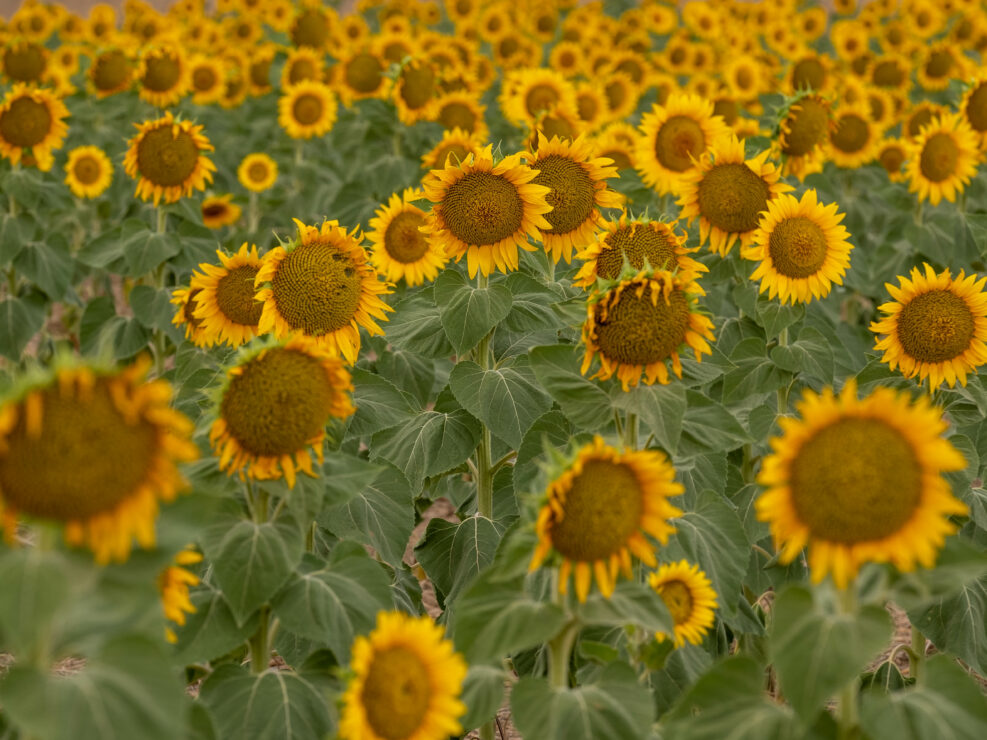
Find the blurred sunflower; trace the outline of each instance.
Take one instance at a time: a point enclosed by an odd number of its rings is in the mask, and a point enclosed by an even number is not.
[[[790,69],[788,79],[792,91],[796,93],[803,91],[821,92],[827,90],[831,85],[833,61],[828,55],[811,52],[795,60]]]
[[[320,228],[306,225],[296,219],[299,235],[296,241],[265,253],[262,267],[256,278],[257,300],[265,302],[257,333],[273,332],[278,339],[299,332],[310,338],[320,347],[345,358],[348,364],[356,363],[361,343],[359,330],[362,325],[371,335],[383,334],[383,330],[373,319],[387,320],[386,312],[393,310],[378,297],[389,292],[387,285],[379,280],[355,231],[348,232],[335,221],[324,221]]]
[[[575,100],[576,111],[580,119],[584,123],[588,130],[594,130],[612,118],[607,97],[601,86],[591,82],[581,82],[576,85]]]
[[[63,102],[46,89],[29,87],[23,83],[15,83],[5,96],[0,108],[0,154],[16,165],[30,154],[39,170],[50,171],[54,161],[51,151],[61,147],[68,128],[64,121],[70,114]]]
[[[479,103],[475,94],[466,92],[454,92],[443,94],[434,101],[433,119],[449,132],[458,128],[469,134],[485,140],[487,133],[487,127],[484,119],[485,107]]]
[[[403,278],[408,286],[419,285],[426,281],[434,280],[446,262],[446,256],[434,241],[429,240],[419,228],[425,225],[426,213],[412,203],[424,199],[423,192],[407,188],[402,194],[394,193],[387,204],[376,210],[375,217],[368,222],[372,230],[367,235],[373,246],[369,259],[376,270],[389,282],[396,282]]]
[[[332,7],[325,7],[319,2],[312,0],[305,0],[296,7],[295,14],[289,30],[289,38],[296,47],[309,47],[322,51],[327,50],[333,40],[338,23],[338,15]]]
[[[657,564],[654,545],[648,540],[649,535],[664,545],[675,530],[669,520],[683,513],[667,500],[684,492],[683,486],[675,481],[675,470],[664,454],[657,450],[618,450],[605,444],[599,435],[592,442],[582,447],[564,469],[557,471],[549,484],[536,523],[538,542],[528,569],[535,570],[549,560],[561,560],[557,589],[567,594],[570,575],[574,575],[576,597],[585,603],[594,577],[602,594],[609,599],[615,587],[618,571],[631,578],[632,556],[653,567]]]
[[[251,49],[246,77],[249,89],[249,94],[257,97],[265,95],[273,89],[271,78],[271,67],[275,60],[278,50],[276,45],[268,42],[254,45]]]
[[[214,149],[208,138],[202,132],[203,126],[177,120],[169,110],[162,118],[135,125],[139,133],[128,141],[129,148],[125,156],[124,169],[129,176],[138,180],[136,194],[144,200],[152,200],[156,206],[163,198],[166,203],[173,203],[197,190],[204,190],[207,183],[212,182],[215,165],[203,154]]]
[[[296,335],[283,344],[264,345],[241,353],[235,365],[229,368],[209,436],[214,452],[219,458],[218,467],[228,474],[260,480],[284,478],[289,487],[294,487],[297,470],[315,478],[310,448],[321,465],[326,424],[330,418],[345,419],[355,411],[348,393],[353,390],[350,374],[339,359],[307,338]]]
[[[836,113],[829,135],[829,156],[836,165],[844,169],[855,169],[870,163],[874,157],[881,133],[871,121],[868,106],[864,101],[848,106],[842,106]]]
[[[851,378],[837,397],[829,387],[819,395],[808,389],[796,407],[799,417],[782,416],[778,420],[783,436],[770,439],[773,452],[764,459],[757,481],[767,488],[755,502],[758,518],[769,523],[781,564],[792,562],[807,545],[811,580],[817,583],[830,573],[837,587],[844,590],[865,562],[891,562],[901,571],[912,571],[918,564],[931,568],[945,536],[956,530],[947,516],[967,514],[967,507],[951,495],[949,484],[940,473],[966,469],[967,461],[942,434],[948,427],[940,411],[925,395],[913,403],[908,395],[882,386],[866,397],[858,400],[856,384]]]
[[[976,173],[981,154],[977,137],[961,113],[949,113],[935,119],[921,130],[918,136],[906,143],[907,159],[905,169],[910,191],[916,193],[920,201],[929,200],[934,206],[944,198],[950,202],[954,202],[957,194],[961,193]]]
[[[340,73],[336,81],[335,89],[344,105],[349,106],[357,100],[381,96],[385,89],[385,79],[386,65],[382,59],[369,48],[356,50],[340,59],[338,63]]]
[[[265,153],[251,153],[244,157],[237,169],[237,176],[239,181],[247,190],[258,193],[266,191],[274,185],[278,176],[278,167],[276,161]]]
[[[458,129],[444,131],[440,142],[422,157],[422,169],[444,169],[448,164],[457,165],[466,160],[468,156],[479,154],[483,149],[483,140],[479,137]]]
[[[185,54],[179,45],[164,45],[151,48],[141,55],[137,78],[140,85],[140,96],[142,100],[160,108],[165,108],[175,105],[188,93],[191,83],[190,70]]]
[[[49,51],[39,43],[27,41],[8,42],[0,53],[0,70],[5,78],[14,83],[30,83],[39,84],[45,77],[49,61]]]
[[[529,134],[525,141],[526,147],[533,152],[538,151],[539,137],[543,135],[549,139],[554,137],[569,143],[585,132],[585,126],[575,111],[561,106],[555,106],[539,114],[538,118],[529,123]]]
[[[189,588],[198,585],[200,580],[195,574],[184,566],[193,565],[201,562],[203,558],[202,554],[191,549],[184,549],[175,555],[174,564],[164,569],[158,577],[157,582],[165,618],[179,626],[185,626],[187,614],[195,613],[196,609],[189,599]],[[167,641],[174,644],[179,640],[172,627],[166,626],[165,633]]]
[[[290,137],[298,139],[308,139],[321,136],[328,132],[336,121],[338,108],[335,96],[330,88],[323,83],[311,80],[305,80],[297,83],[284,91],[278,102],[278,123]]]
[[[506,73],[502,88],[500,106],[505,117],[516,124],[520,125],[535,119],[543,112],[558,105],[571,110],[575,110],[575,90],[571,82],[562,74],[552,69],[539,67],[510,71]]]
[[[916,77],[922,88],[928,91],[943,90],[947,88],[951,79],[961,79],[966,77],[965,57],[955,51],[952,43],[948,41],[940,41],[925,48],[922,58],[916,68]]]
[[[518,247],[530,251],[535,250],[528,242],[529,236],[540,241],[542,232],[552,227],[543,215],[552,210],[546,199],[550,188],[532,183],[538,173],[521,163],[517,154],[494,163],[491,145],[459,164],[449,162],[445,168],[432,170],[424,179],[422,185],[426,195],[434,204],[424,230],[445,252],[446,256],[460,259],[467,255],[468,270],[471,278],[480,270],[484,276],[496,269],[506,272],[518,268]]]
[[[193,95],[193,102],[198,105],[205,105],[217,102],[223,93],[225,77],[225,68],[221,58],[203,54],[195,54],[189,60],[189,69],[190,89]]]
[[[153,547],[159,501],[171,501],[186,485],[175,465],[198,458],[198,451],[190,438],[194,427],[187,418],[170,408],[171,386],[163,380],[145,381],[151,361],[144,355],[137,362],[117,372],[64,364],[39,382],[34,383],[0,407],[0,526],[12,537],[21,516],[62,524],[67,544],[91,548],[99,564],[128,559],[134,538],[144,548]]]
[[[344,694],[339,729],[340,740],[441,740],[463,732],[459,719],[467,710],[460,697],[468,666],[450,641],[443,638],[443,629],[426,616],[412,617],[399,612],[378,612],[375,629],[366,637],[359,636],[354,643],[350,663],[351,676]]]
[[[193,342],[196,346],[203,347],[211,346],[214,342],[206,340],[202,327],[202,320],[196,317],[194,313],[198,306],[197,298],[201,290],[197,288],[177,288],[172,291],[170,303],[176,305],[178,309],[172,319],[172,324],[180,327],[184,326],[184,334],[186,339]]]
[[[633,169],[638,137],[638,132],[630,125],[622,122],[612,123],[593,137],[592,142],[596,156],[611,159],[618,170]]]
[[[960,105],[960,109],[970,127],[977,136],[981,149],[987,148],[987,73],[981,72],[974,76],[964,94]]]
[[[904,166],[907,159],[907,153],[904,142],[900,138],[891,137],[884,139],[878,147],[876,159],[884,169],[891,182],[900,182],[905,179]]]
[[[113,175],[113,165],[106,153],[98,147],[92,146],[80,146],[70,151],[65,167],[66,176],[64,181],[69,187],[73,194],[81,198],[95,198],[102,194],[111,184]]]
[[[226,194],[219,196],[211,196],[204,199],[201,204],[201,212],[203,225],[212,229],[219,229],[227,225],[235,224],[241,216],[241,209],[239,205],[232,203],[233,194]]]
[[[309,47],[302,47],[289,50],[281,74],[281,88],[286,89],[301,82],[310,80],[318,82],[322,81],[324,70],[324,53]]]
[[[902,138],[911,139],[919,136],[921,130],[933,122],[933,120],[951,112],[948,107],[931,101],[920,101],[908,109],[902,124]]]
[[[717,595],[713,588],[710,580],[697,564],[689,564],[685,559],[675,563],[662,565],[658,571],[650,574],[648,580],[649,585],[660,595],[674,621],[674,645],[679,648],[687,642],[694,645],[699,645],[705,635],[714,624],[714,612],[717,607]],[[655,638],[661,642],[668,636],[663,633],[656,633]]]

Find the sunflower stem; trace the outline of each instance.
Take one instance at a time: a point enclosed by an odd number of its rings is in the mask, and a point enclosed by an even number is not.
[[[926,650],[926,641],[925,637],[913,623],[911,626],[911,643],[908,651],[910,676],[917,682],[921,679]]]
[[[743,457],[741,469],[742,480],[746,484],[754,484],[754,458],[751,444],[745,444],[743,447]]]
[[[569,689],[569,666],[572,649],[579,631],[579,622],[572,618],[548,644],[549,654],[549,682],[552,687],[563,689]]]
[[[842,740],[858,737],[858,709],[859,676],[855,676],[841,689],[837,709],[836,716],[838,727],[838,737]],[[857,613],[856,584],[852,581],[847,587],[838,591],[838,603],[840,612],[851,617]]]
[[[304,139],[295,139],[294,163],[296,167],[301,165],[303,161],[303,157]]]
[[[163,207],[158,207],[157,212],[156,233],[163,234],[166,232],[167,224],[167,213]]]
[[[777,390],[777,414],[780,416],[788,414],[788,406],[789,386],[785,385]],[[779,334],[778,341],[778,347],[786,347],[788,344],[788,327],[784,327]]]
[[[17,205],[15,197],[12,193],[8,193],[8,199],[9,215],[11,218],[16,217],[17,213]]]
[[[627,410],[624,428],[625,435],[624,438],[624,444],[626,448],[633,450],[638,450],[638,417],[636,413]]]
[[[491,458],[492,439],[489,427],[481,422],[481,438],[476,451],[477,483],[477,509],[478,515],[493,520],[493,470]],[[481,369],[485,371],[489,370],[491,366],[490,342],[492,331],[482,338],[476,348],[477,362]],[[481,269],[477,276],[477,288],[484,291],[488,286],[488,277]]]
[[[914,211],[914,222],[918,225],[922,225],[923,221],[923,202],[921,199],[917,199]]]
[[[260,619],[258,628],[254,635],[250,638],[249,643],[251,670],[254,674],[260,674],[267,670],[270,662],[269,636],[270,614],[270,608],[266,605],[260,609],[259,617]]]
[[[248,216],[248,232],[252,235],[256,233],[259,227],[259,197],[257,192],[251,191],[249,195]]]

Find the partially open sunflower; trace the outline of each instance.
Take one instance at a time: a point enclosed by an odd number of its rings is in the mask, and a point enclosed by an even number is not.
[[[694,645],[700,644],[704,636],[714,624],[714,613],[717,606],[717,595],[713,588],[710,580],[697,564],[691,564],[684,560],[675,563],[662,565],[657,571],[650,574],[648,580],[649,585],[659,593],[674,621],[674,646],[679,647],[688,642]],[[660,642],[668,636],[663,633],[656,633],[656,637]]]
[[[375,212],[375,217],[368,222],[372,230],[367,235],[373,246],[370,259],[375,268],[389,282],[396,282],[401,279],[411,286],[434,280],[447,261],[446,256],[434,240],[429,240],[420,228],[425,225],[427,214],[413,203],[424,199],[423,192],[407,188],[402,194],[394,193],[387,203]]]
[[[167,203],[173,203],[197,189],[202,191],[211,180],[216,167],[204,154],[214,149],[208,138],[202,133],[203,126],[177,120],[169,110],[162,118],[135,125],[139,133],[128,142],[129,148],[124,159],[124,168],[128,175],[138,180],[136,194],[144,200],[152,200],[156,206],[162,199]]]
[[[17,83],[7,93],[0,107],[0,154],[17,165],[29,154],[42,172],[50,170],[54,161],[52,151],[61,147],[68,129],[64,121],[70,114],[63,102],[48,90],[29,87],[22,83]]]
[[[113,173],[113,165],[109,158],[103,150],[94,146],[80,146],[70,151],[65,167],[66,176],[64,181],[69,187],[73,194],[81,198],[95,198],[102,194],[111,184]]]

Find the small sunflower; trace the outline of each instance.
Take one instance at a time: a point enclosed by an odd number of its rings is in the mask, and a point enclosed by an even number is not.
[[[163,198],[166,203],[173,203],[197,190],[204,190],[207,183],[212,182],[215,165],[203,154],[214,149],[208,138],[202,132],[203,126],[177,120],[169,110],[162,118],[135,125],[139,133],[128,142],[129,148],[125,156],[124,167],[127,174],[138,180],[136,194],[144,200],[152,200],[156,206]]]
[[[618,170],[634,169],[635,165],[636,147],[638,135],[635,129],[627,124],[621,123],[613,123],[593,137],[592,142],[596,156],[611,159]]]
[[[955,51],[951,41],[941,41],[930,46],[925,50],[921,61],[916,67],[916,76],[920,85],[926,90],[931,91],[943,90],[947,88],[951,79],[959,79],[965,77],[965,57]]]
[[[770,201],[793,188],[779,180],[780,172],[774,164],[768,161],[770,151],[765,151],[752,159],[744,160],[744,143],[731,132],[714,142],[711,148],[701,156],[698,167],[684,176],[680,182],[680,216],[689,220],[700,219],[700,246],[709,240],[711,250],[725,257],[737,241],[743,248],[749,244],[758,225],[761,214],[767,210]]]
[[[962,270],[954,280],[947,269],[938,274],[926,262],[923,273],[917,266],[910,271],[911,280],[899,275],[899,286],[884,284],[894,300],[878,307],[886,316],[870,325],[871,331],[880,336],[874,348],[885,353],[881,359],[894,371],[900,364],[902,373],[909,379],[918,375],[920,382],[928,377],[930,389],[938,388],[945,380],[952,388],[958,379],[965,387],[968,374],[987,361],[987,293],[983,291],[987,277],[977,279],[975,273],[965,277]]]
[[[329,87],[320,82],[306,79],[285,90],[278,102],[278,122],[288,135],[297,139],[307,139],[323,135],[329,131],[336,121],[338,107],[335,96]]]
[[[790,174],[802,180],[809,173],[820,170],[826,154],[824,150],[832,124],[829,100],[821,95],[810,93],[799,95],[786,110],[779,124],[778,141],[778,148],[783,160],[783,174]]]
[[[618,177],[617,171],[610,160],[594,158],[592,146],[582,135],[570,142],[554,137],[550,139],[539,133],[539,144],[536,152],[528,158],[528,165],[539,172],[532,182],[550,188],[545,200],[553,208],[544,216],[552,228],[542,230],[542,243],[557,264],[562,257],[569,265],[574,249],[582,249],[592,243],[602,220],[599,208],[619,208],[624,200],[620,194],[608,188],[606,179]]]
[[[190,89],[193,95],[193,102],[198,105],[207,105],[218,101],[223,94],[225,78],[225,68],[222,58],[201,54],[196,54],[191,57],[188,64],[189,70]]]
[[[191,440],[192,422],[169,407],[172,387],[162,380],[145,381],[151,360],[144,357],[116,374],[88,367],[61,367],[49,378],[0,406],[0,526],[12,537],[20,515],[63,524],[66,543],[91,549],[98,563],[127,560],[134,538],[145,549],[155,543],[155,522],[160,501],[171,501],[186,485],[175,465],[198,458],[198,450]]]
[[[349,106],[357,100],[381,96],[386,89],[385,85],[387,65],[376,53],[369,49],[361,49],[344,56],[338,61],[339,75],[335,89],[345,106]]]
[[[948,107],[926,100],[917,103],[908,110],[902,122],[902,137],[908,139],[918,137],[922,129],[932,123],[935,119],[951,112]]]
[[[185,626],[187,614],[195,613],[196,609],[189,599],[189,588],[198,585],[201,579],[184,566],[195,565],[203,560],[202,554],[190,549],[185,549],[176,554],[173,565],[167,567],[159,576],[157,582],[165,618],[179,626]],[[177,643],[178,639],[172,627],[168,626],[165,629],[166,640],[171,643]]]
[[[649,584],[662,598],[674,621],[674,647],[681,647],[687,642],[694,645],[699,645],[705,635],[714,624],[714,612],[717,607],[717,595],[713,588],[710,580],[697,564],[691,564],[684,560],[675,563],[662,565],[657,572],[651,573],[648,580]],[[663,641],[667,636],[663,633],[656,633],[656,639]]]
[[[38,84],[44,79],[49,61],[49,52],[43,45],[28,41],[20,41],[7,44],[0,52],[0,70],[5,78],[14,83]]]
[[[505,117],[516,124],[521,125],[536,118],[543,112],[560,104],[571,110],[575,110],[575,88],[563,74],[552,69],[539,67],[507,72],[503,83],[500,104]]]
[[[276,337],[284,337],[296,332],[302,333],[333,354],[343,356],[350,365],[356,362],[361,343],[359,330],[362,325],[371,335],[384,334],[374,319],[387,320],[386,312],[393,310],[378,297],[389,292],[388,286],[379,280],[355,232],[348,232],[335,221],[324,221],[320,229],[295,220],[300,235],[292,244],[277,247],[265,254],[262,267],[256,278],[257,300],[265,302],[257,333],[273,331]]]
[[[101,98],[128,90],[134,81],[135,67],[131,58],[123,49],[109,49],[100,53],[94,57],[88,71],[89,79],[96,96]]]
[[[168,45],[153,48],[145,52],[141,58],[137,77],[140,84],[140,95],[141,99],[160,108],[165,108],[175,105],[187,94],[191,85],[191,78],[188,62],[180,46]]]
[[[426,281],[434,280],[447,261],[445,256],[434,240],[429,240],[420,229],[426,222],[426,213],[412,203],[425,197],[420,191],[406,189],[403,194],[394,193],[386,204],[377,210],[369,225],[372,229],[367,235],[373,246],[370,259],[374,267],[389,282],[396,282],[402,278],[410,286],[419,285]]]
[[[444,169],[448,164],[457,165],[464,161],[471,155],[479,155],[483,150],[483,140],[478,136],[458,128],[444,131],[441,141],[432,149],[422,156],[422,168],[427,169]]]
[[[281,87],[286,89],[303,81],[321,81],[324,73],[324,54],[308,46],[289,50],[281,74]]]
[[[841,223],[845,215],[837,213],[838,205],[834,203],[825,206],[819,203],[814,189],[808,189],[799,200],[788,194],[783,194],[768,203],[767,211],[761,216],[759,227],[753,236],[751,245],[740,250],[744,259],[760,262],[749,279],[760,280],[760,293],[768,291],[771,299],[778,295],[782,303],[807,303],[829,294],[833,283],[842,284],[842,278],[850,262],[850,252],[854,246],[847,241],[849,234]]]
[[[879,146],[876,158],[887,174],[890,181],[895,182],[902,182],[905,176],[904,168],[907,158],[907,151],[904,143],[900,138],[891,137],[883,140]]]
[[[103,150],[94,146],[81,146],[70,151],[65,167],[66,176],[64,181],[69,187],[73,194],[81,198],[95,198],[102,194],[111,184],[113,175],[113,166],[111,161]]]
[[[323,52],[332,42],[339,21],[338,15],[334,8],[327,8],[316,2],[302,2],[295,10],[295,15],[289,29],[289,38],[296,47],[309,47]]]
[[[689,273],[696,275],[708,271],[707,267],[688,256],[697,249],[686,249],[686,234],[676,231],[677,222],[670,222],[630,219],[624,211],[617,221],[604,221],[604,233],[576,257],[584,262],[572,283],[587,289],[595,285],[598,279],[613,281],[621,279],[626,264],[636,272],[645,269],[665,270],[675,273]]]
[[[340,740],[443,740],[463,732],[459,719],[467,710],[460,697],[468,668],[461,655],[455,651],[452,642],[443,638],[443,629],[426,616],[414,617],[398,612],[378,612],[375,629],[366,637],[358,636],[354,642],[350,664],[351,677],[344,694],[339,729]]]
[[[790,85],[794,92],[807,91],[805,90],[818,92],[828,89],[832,76],[831,72],[833,64],[832,60],[827,54],[809,53],[794,61],[790,69],[789,77]]]
[[[632,555],[651,567],[657,564],[654,545],[647,539],[649,535],[664,545],[675,530],[669,520],[683,513],[667,500],[684,492],[683,486],[675,481],[675,470],[665,455],[657,450],[618,450],[605,444],[597,435],[593,441],[580,449],[572,462],[549,483],[544,504],[539,511],[536,526],[538,541],[529,569],[535,570],[554,554],[561,561],[558,583],[560,593],[567,593],[570,574],[574,575],[576,597],[581,603],[586,600],[594,577],[602,594],[609,599],[615,588],[618,570],[631,577]]]
[[[683,175],[695,167],[696,162],[715,140],[728,131],[721,117],[713,115],[713,102],[691,95],[672,93],[664,106],[655,105],[650,113],[643,115],[640,128],[641,134],[635,155],[635,165],[643,181],[663,195],[676,190]]]
[[[224,343],[236,347],[249,341],[257,332],[263,304],[255,299],[255,280],[262,264],[256,245],[243,244],[233,256],[227,256],[223,251],[217,250],[220,266],[200,262],[199,268],[204,274],[194,273],[189,287],[194,292],[195,303],[190,312],[197,321],[196,327],[204,345]]]
[[[201,202],[201,212],[203,223],[206,227],[213,229],[219,229],[227,225],[235,224],[241,216],[241,209],[239,205],[232,203],[233,194],[207,197]]]
[[[906,58],[896,54],[891,54],[877,58],[869,69],[869,79],[870,83],[880,88],[901,91],[906,91],[910,88],[911,82],[910,74],[911,64]]]
[[[484,119],[485,111],[485,106],[480,104],[475,94],[468,92],[452,92],[441,95],[434,101],[433,114],[433,120],[439,123],[446,131],[452,131],[458,128],[470,135],[485,140],[488,130]]]
[[[265,153],[251,153],[242,160],[237,170],[237,176],[240,183],[248,190],[252,192],[264,192],[273,186],[278,176],[278,167],[276,161]]]
[[[981,155],[976,134],[961,113],[950,113],[935,119],[927,126],[923,127],[918,137],[905,144],[908,156],[905,172],[909,182],[909,190],[917,194],[920,201],[928,200],[935,206],[944,198],[950,202],[954,202],[957,194],[962,192],[969,181],[976,174]]]
[[[389,96],[393,99],[397,109],[399,120],[406,125],[413,125],[419,121],[431,118],[434,101],[439,91],[439,72],[433,64],[423,59],[410,60],[403,66],[393,85]]]
[[[844,169],[855,169],[867,164],[873,160],[876,148],[881,136],[881,131],[871,122],[869,107],[865,101],[860,101],[852,105],[843,106],[836,112],[829,138],[829,156],[836,165]]]
[[[964,94],[960,105],[960,109],[968,124],[978,137],[981,149],[987,147],[987,73],[981,72],[976,75]]]
[[[184,326],[185,338],[193,342],[196,346],[203,347],[210,346],[215,342],[206,340],[202,327],[202,320],[193,315],[198,306],[197,296],[202,291],[197,288],[179,288],[172,291],[170,303],[176,305],[178,309],[172,319],[172,324],[180,327]]]
[[[646,384],[670,382],[666,361],[671,360],[673,373],[680,378],[682,371],[679,351],[687,345],[694,350],[697,361],[701,361],[701,353],[712,354],[708,341],[713,339],[712,322],[697,310],[694,299],[704,293],[692,274],[675,274],[666,270],[656,270],[649,274],[643,270],[633,278],[621,281],[610,288],[590,295],[587,305],[587,318],[582,329],[582,340],[586,346],[581,372],[585,375],[591,368],[594,357],[599,356],[601,368],[591,377],[606,380],[616,375],[625,391],[639,383],[643,375]]]
[[[50,171],[54,161],[52,150],[61,147],[68,129],[63,120],[70,115],[62,101],[46,89],[29,87],[22,83],[17,83],[7,93],[0,107],[0,154],[16,165],[29,153],[41,171]]]
[[[530,251],[535,250],[528,242],[529,236],[540,241],[542,232],[552,227],[543,215],[552,210],[547,201],[549,187],[532,183],[538,172],[520,163],[519,157],[515,155],[493,163],[492,147],[488,145],[481,152],[458,165],[449,162],[445,168],[432,170],[422,182],[425,194],[434,204],[424,229],[444,250],[447,256],[456,258],[457,262],[466,255],[470,277],[474,277],[479,269],[486,276],[495,269],[506,272],[518,268],[518,247]]]
[[[908,394],[883,387],[858,400],[855,381],[850,380],[837,397],[829,387],[818,395],[809,389],[796,407],[799,417],[779,417],[782,435],[769,440],[774,452],[766,457],[757,481],[767,488],[755,503],[758,519],[768,522],[783,564],[793,561],[808,544],[811,580],[818,583],[830,572],[837,587],[844,589],[865,562],[891,562],[901,571],[912,571],[918,564],[931,568],[945,536],[956,530],[946,517],[968,513],[965,505],[951,495],[950,486],[940,473],[965,469],[967,462],[951,443],[940,435],[949,427],[927,396],[912,402]]]
[[[306,337],[295,335],[285,343],[266,346],[246,353],[229,369],[209,437],[221,471],[258,480],[283,479],[293,488],[298,470],[314,477],[310,447],[321,465],[326,423],[332,418],[344,419],[355,411],[348,393],[353,390],[350,375],[341,361]]]

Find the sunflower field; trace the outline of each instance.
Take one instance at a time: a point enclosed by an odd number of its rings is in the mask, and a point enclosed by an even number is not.
[[[96,5],[84,11],[28,0],[0,20],[0,639],[0,740],[723,740],[983,740],[987,732],[987,384],[987,207],[987,4],[979,0],[765,0],[605,0],[187,0]]]

